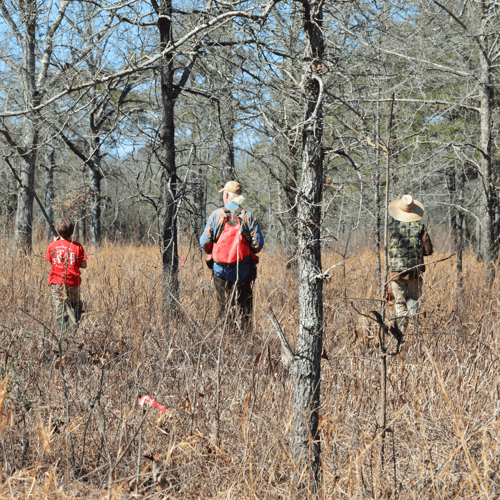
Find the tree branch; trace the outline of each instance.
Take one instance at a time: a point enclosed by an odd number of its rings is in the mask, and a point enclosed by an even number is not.
[[[265,314],[268,316],[277,332],[280,339],[282,348],[285,355],[290,363],[292,363],[295,356],[279,324],[274,315],[270,313],[261,307]]]
[[[0,133],[5,137],[9,145],[13,147],[17,151],[20,156],[23,156],[27,154],[26,150],[17,144],[12,138],[8,130],[4,129],[0,129]]]

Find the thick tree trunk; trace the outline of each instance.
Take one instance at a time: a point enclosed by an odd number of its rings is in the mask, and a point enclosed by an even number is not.
[[[492,79],[492,64],[489,53],[489,37],[486,33],[488,20],[492,6],[490,2],[478,2],[481,16],[481,35],[479,39],[479,50],[481,74],[480,81],[480,141],[482,154],[481,159],[481,169],[483,185],[484,215],[482,232],[484,248],[485,281],[487,286],[491,288],[495,275],[494,262],[496,258],[496,247],[494,235],[495,196],[492,166],[492,110],[494,95]]]
[[[90,229],[92,245],[100,245],[102,238],[102,224],[101,220],[102,216],[102,210],[101,181],[103,178],[101,167],[101,141],[99,135],[102,124],[100,115],[104,110],[98,108],[91,113],[90,118],[90,127],[91,135],[88,146],[90,150],[90,156],[88,164],[90,172],[90,193],[91,197],[90,216]],[[95,95],[95,88],[93,92]]]
[[[45,167],[45,178],[44,201],[45,210],[49,218],[50,223],[54,224],[54,212],[53,208],[54,190],[54,175],[55,167],[54,150],[51,148],[46,148],[45,153],[46,164]],[[51,227],[48,221],[45,221],[45,231],[47,238],[51,238],[53,236]]]
[[[24,118],[22,131],[23,139],[23,152],[20,156],[20,177],[23,187],[19,187],[16,220],[15,240],[17,247],[29,252],[32,248],[33,214],[33,200],[34,180],[38,139],[38,130],[37,117],[33,112]],[[20,72],[26,109],[32,108],[36,103],[36,83],[35,79],[36,69],[35,47],[37,6],[35,0],[26,0],[24,7],[24,14],[26,26],[26,31],[22,43],[22,68]]]
[[[91,174],[90,179],[91,206],[90,209],[90,223],[91,241],[94,246],[100,244],[102,238],[101,227],[101,216],[102,212],[101,205],[101,181],[103,177],[99,168],[90,169]],[[94,163],[96,160],[94,157]]]
[[[323,326],[323,312],[322,279],[318,276],[322,271],[320,234],[323,167],[323,152],[321,144],[323,131],[322,114],[322,59],[324,47],[322,28],[322,0],[312,0],[304,4],[304,21],[306,44],[305,59],[307,63],[303,80],[303,91],[306,99],[303,134],[302,171],[298,199],[298,244],[300,324],[295,356],[292,365],[292,375],[294,387],[293,409],[294,413],[293,448],[294,459],[297,466],[295,481],[298,497],[320,496],[321,474],[320,458],[321,448],[318,431],[320,396],[320,379]]]
[[[27,152],[20,157],[20,178],[23,187],[19,187],[16,220],[15,240],[17,247],[27,252],[31,252],[32,248],[33,219],[33,207],[34,195],[33,197],[36,158],[36,147],[38,134],[34,123],[26,117],[23,129],[23,134]]]
[[[162,109],[163,113],[160,131],[160,145],[159,158],[162,169],[161,183],[160,218],[160,223],[162,234],[162,263],[164,287],[163,292],[163,303],[168,308],[176,310],[179,296],[178,270],[177,213],[177,182],[175,148],[175,132],[174,117],[175,99],[173,81],[174,71],[172,55],[169,54],[160,61]],[[172,42],[172,0],[165,0],[159,7],[158,27],[160,34],[160,50],[164,50],[167,45]]]

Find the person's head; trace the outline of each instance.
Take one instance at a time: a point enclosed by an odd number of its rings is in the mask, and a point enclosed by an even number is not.
[[[236,181],[228,181],[222,190],[218,191],[223,193],[223,200],[224,204],[232,202],[240,206],[244,203],[245,198],[242,194],[242,187],[240,183]]]
[[[388,210],[390,215],[395,219],[401,222],[411,222],[420,220],[423,216],[424,212],[424,206],[418,201],[413,199],[412,195],[406,194],[401,199],[395,200],[389,204]]]
[[[69,240],[73,235],[74,231],[74,225],[73,221],[68,218],[62,218],[57,222],[56,226],[56,230],[60,236],[61,238]]]

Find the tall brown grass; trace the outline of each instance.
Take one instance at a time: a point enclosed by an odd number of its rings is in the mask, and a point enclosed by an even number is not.
[[[293,346],[298,327],[298,283],[293,271],[287,271],[280,254],[263,253],[259,269],[252,334],[241,336],[218,321],[210,276],[198,254],[188,254],[181,272],[180,314],[162,310],[159,257],[157,248],[106,244],[91,254],[92,260],[83,275],[84,318],[77,332],[58,335],[47,281],[49,266],[44,259],[46,242],[39,242],[32,257],[25,257],[4,246],[0,259],[0,369],[4,380],[9,377],[0,423],[6,425],[0,440],[0,498],[129,498],[137,492],[141,498],[233,498],[286,499],[292,496],[291,419],[290,403],[293,393],[287,367],[281,363],[279,341],[261,307],[273,310]],[[457,292],[453,260],[430,266],[425,275],[423,314],[409,332],[401,354],[388,360],[388,422],[384,468],[381,475],[376,474],[377,427],[380,399],[380,360],[376,342],[377,324],[357,314],[351,304],[364,313],[380,308],[373,253],[353,254],[325,285],[325,358],[322,368],[321,436],[323,453],[324,499],[376,498],[497,498],[500,461],[499,438],[499,306],[497,286],[490,292],[483,287],[481,265],[470,255],[464,261],[464,289]],[[140,409],[137,399],[147,393],[167,408],[164,414],[154,408]],[[324,269],[341,259],[333,253],[324,255]]]

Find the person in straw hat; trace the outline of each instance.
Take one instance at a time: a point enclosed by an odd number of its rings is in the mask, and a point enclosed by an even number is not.
[[[223,195],[224,206],[214,211],[210,216],[200,240],[201,247],[208,254],[207,263],[212,270],[214,283],[220,315],[237,310],[239,317],[238,325],[243,328],[250,324],[253,306],[253,287],[257,274],[256,264],[259,258],[255,255],[263,248],[264,240],[257,221],[252,212],[241,207],[244,202],[243,190],[241,184],[236,181],[228,181],[220,191]]]
[[[408,324],[410,317],[417,314],[422,285],[422,274],[425,270],[424,257],[433,254],[432,243],[422,219],[424,212],[424,208],[422,204],[407,194],[389,204],[389,247],[391,279],[390,285],[395,304],[396,321],[402,332]]]

